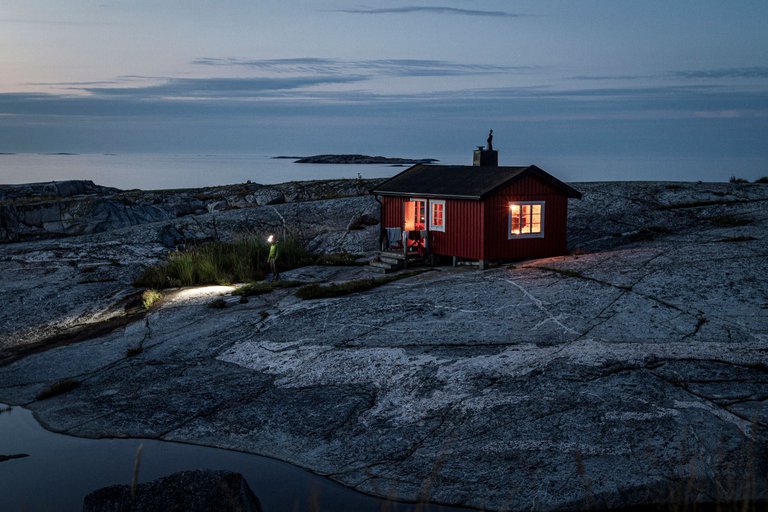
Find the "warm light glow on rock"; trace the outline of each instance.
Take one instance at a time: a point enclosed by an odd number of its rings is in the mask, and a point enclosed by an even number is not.
[[[215,296],[230,293],[235,290],[235,286],[204,286],[202,287],[196,287],[179,290],[174,297],[174,299],[179,300],[192,299]]]

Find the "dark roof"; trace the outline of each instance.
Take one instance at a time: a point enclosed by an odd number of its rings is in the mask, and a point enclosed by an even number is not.
[[[469,199],[482,199],[497,190],[525,176],[534,175],[561,190],[566,196],[580,199],[583,194],[534,165],[525,167],[455,166],[417,164],[374,187],[371,192],[375,194],[408,196],[443,197]]]

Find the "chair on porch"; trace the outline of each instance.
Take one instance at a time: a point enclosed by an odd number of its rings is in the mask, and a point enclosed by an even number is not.
[[[402,233],[402,229],[396,227],[394,228],[385,228],[386,238],[384,245],[383,250],[395,252],[396,251],[401,251],[403,247]]]

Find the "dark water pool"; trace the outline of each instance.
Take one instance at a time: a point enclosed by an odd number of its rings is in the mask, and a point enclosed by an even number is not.
[[[143,444],[138,480],[145,482],[179,471],[193,469],[225,469],[243,474],[254,492],[260,499],[264,512],[312,511],[353,512],[381,511],[414,512],[459,511],[463,509],[433,505],[412,505],[378,499],[352,490],[302,469],[270,458],[231,451],[163,441],[135,439],[83,439],[50,432],[42,428],[30,411],[19,407],[8,409],[0,405],[0,455],[28,454],[30,456],[0,462],[0,510],[5,512],[30,511],[80,512],[84,495],[102,487],[115,484],[130,484],[137,450]]]

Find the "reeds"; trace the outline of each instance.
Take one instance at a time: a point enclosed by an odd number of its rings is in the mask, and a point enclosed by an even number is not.
[[[166,288],[199,285],[226,285],[239,282],[261,281],[270,270],[267,261],[269,246],[264,242],[255,238],[247,238],[232,243],[216,242],[204,244],[185,251],[172,252],[165,263],[148,267],[134,283],[135,286],[161,289]],[[278,270],[286,270],[313,263],[313,258],[299,242],[288,239],[280,242],[280,256],[278,260]]]

